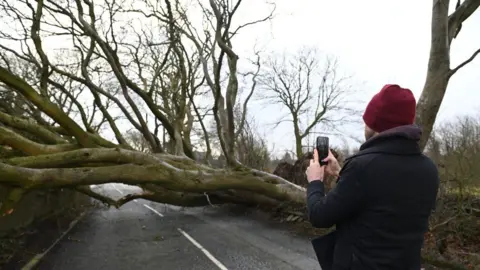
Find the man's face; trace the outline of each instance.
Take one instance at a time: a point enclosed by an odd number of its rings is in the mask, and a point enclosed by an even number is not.
[[[365,140],[368,140],[374,136],[375,136],[376,132],[374,131],[366,125],[365,126],[365,130],[364,132],[365,136]]]

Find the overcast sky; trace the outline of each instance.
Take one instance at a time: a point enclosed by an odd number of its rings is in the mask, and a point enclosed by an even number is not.
[[[361,104],[362,110],[368,100],[386,83],[396,83],[411,89],[418,99],[425,79],[429,50],[432,1],[405,0],[401,1],[369,0],[362,1],[354,0],[337,0],[333,1],[315,0],[276,0],[277,10],[275,19],[270,23],[247,30],[235,41],[235,47],[249,50],[256,39],[268,42],[268,49],[280,51],[287,50],[293,51],[303,45],[315,46],[326,53],[333,54],[339,58],[342,70],[355,76],[359,93],[364,100]],[[477,59],[452,77],[439,114],[439,121],[465,114],[476,113],[480,99],[480,59]],[[463,25],[459,38],[453,41],[451,58],[453,66],[469,57],[480,45],[480,10]],[[294,149],[293,137],[290,124],[286,122],[271,133],[270,126],[265,126],[265,131],[271,144],[275,146],[275,150]],[[270,107],[255,116],[263,124],[271,123],[278,112],[276,108]],[[246,1],[243,11],[265,14],[265,10],[254,5],[260,1]],[[363,129],[359,126],[348,128],[349,132],[360,138],[363,136]],[[262,106],[252,104],[251,111],[261,111]],[[342,142],[334,137],[333,142],[337,144]]]

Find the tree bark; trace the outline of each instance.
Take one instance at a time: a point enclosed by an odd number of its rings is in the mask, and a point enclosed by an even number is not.
[[[420,142],[422,149],[424,149],[427,143],[431,133],[440,107],[447,89],[449,80],[454,73],[474,59],[480,53],[479,49],[468,59],[452,70],[450,64],[450,46],[452,41],[461,29],[461,25],[480,5],[480,0],[466,0],[449,16],[448,11],[450,0],[433,0],[431,27],[431,46],[426,79],[423,90],[417,104],[417,109],[416,122],[423,130],[422,136]]]
[[[217,170],[196,163],[189,159],[167,155],[151,155],[135,151],[120,149],[86,148],[52,154],[7,159],[0,163],[0,184],[26,191],[33,189],[56,188],[78,188],[80,192],[88,193],[93,197],[98,199],[100,195],[93,193],[87,186],[116,182],[143,187],[145,192],[139,195],[129,195],[145,198],[155,198],[155,201],[163,201],[178,205],[191,205],[195,202],[200,204],[206,201],[203,197],[212,195],[216,203],[237,203],[260,204],[268,201],[287,202],[291,205],[303,206],[305,199],[305,190],[277,176],[251,169],[244,168],[232,170]],[[113,201],[113,199],[101,200],[117,207],[130,200]],[[257,197],[258,201],[245,201],[245,193],[250,200]]]

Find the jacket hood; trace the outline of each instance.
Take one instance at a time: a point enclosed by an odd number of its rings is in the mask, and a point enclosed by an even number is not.
[[[420,139],[422,134],[422,130],[418,126],[414,125],[404,125],[406,126],[401,126],[384,131],[366,141],[360,148],[360,151],[370,148],[374,147],[388,152],[398,152],[398,154],[416,152],[421,152],[420,148],[418,143]]]

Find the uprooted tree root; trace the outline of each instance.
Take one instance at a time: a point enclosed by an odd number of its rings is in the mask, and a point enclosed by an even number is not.
[[[279,163],[273,172],[273,174],[281,177],[296,185],[304,187],[308,184],[306,177],[305,172],[310,163],[310,160],[313,159],[313,152],[307,152],[292,164],[287,162],[283,162]],[[335,183],[335,179],[332,177],[327,177],[326,182],[327,184],[326,189],[328,190],[332,188]],[[342,157],[339,154],[335,149],[331,149],[333,155],[341,162]]]

